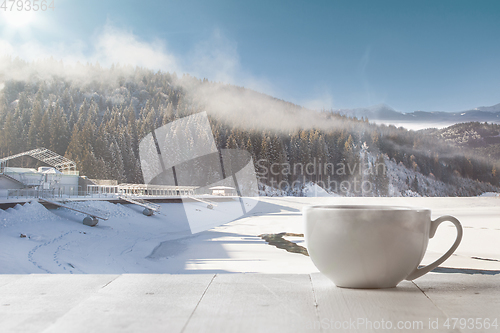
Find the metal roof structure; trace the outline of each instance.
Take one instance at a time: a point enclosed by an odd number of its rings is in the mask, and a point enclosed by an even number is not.
[[[49,165],[52,166],[61,172],[67,174],[77,174],[76,163],[71,160],[60,155],[48,149],[44,148],[38,148],[33,150],[32,150],[0,159],[0,172],[2,172],[6,165],[7,161],[23,156],[29,156]]]

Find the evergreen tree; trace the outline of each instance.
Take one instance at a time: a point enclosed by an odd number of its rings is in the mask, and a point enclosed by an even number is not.
[[[32,115],[30,121],[30,126],[28,132],[28,138],[27,149],[33,149],[38,148],[38,144],[42,143],[41,142],[41,138],[39,136],[40,130],[40,126],[42,122],[43,113],[41,105],[41,102],[37,99],[34,104],[33,109]]]
[[[3,147],[2,150],[2,155],[7,156],[12,155],[21,151],[18,151],[19,148],[16,139],[19,134],[16,130],[16,126],[15,117],[14,113],[9,113],[6,117],[3,129],[0,133],[1,137],[1,142]]]
[[[419,192],[419,184],[417,176],[415,176],[411,184],[411,190],[417,193]]]
[[[119,147],[115,140],[114,142],[111,143],[110,149],[112,160],[112,165],[113,167],[111,177],[112,175],[112,179],[114,179],[118,181],[118,183],[122,183],[126,180],[125,171],[122,155]]]
[[[375,168],[375,172],[376,180],[375,182],[376,186],[379,196],[384,196],[384,197],[389,195],[389,179],[387,173],[387,169],[384,157],[380,154],[377,158]],[[409,178],[407,178],[407,181],[409,185]]]
[[[67,149],[69,138],[69,128],[67,120],[65,115],[59,105],[57,105],[54,114],[51,118],[51,125],[49,130],[50,138],[50,146],[53,151],[59,154],[63,155]]]
[[[130,138],[131,149],[132,149],[134,159],[138,159],[139,157],[139,139],[137,127],[137,123],[135,115],[134,109],[130,107],[128,108],[127,121],[127,133],[129,134]]]
[[[236,135],[233,130],[227,140],[225,147],[227,149],[235,149],[239,148],[238,145],[236,137]]]

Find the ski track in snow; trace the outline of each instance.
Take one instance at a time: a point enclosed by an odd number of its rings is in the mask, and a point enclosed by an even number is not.
[[[55,273],[45,268],[40,264],[36,261],[34,257],[37,251],[41,249],[45,249],[49,250],[49,246],[55,246],[57,242],[61,241],[66,236],[75,232],[80,232],[77,230],[71,230],[49,241],[39,245],[35,246],[28,254],[28,260],[34,265],[47,273]],[[67,249],[69,242],[62,245],[58,245],[52,256],[53,260],[52,262],[58,266],[63,268],[63,270],[67,270],[65,266],[64,268],[58,257],[58,254],[61,249]],[[70,273],[73,274],[73,270],[69,270]],[[84,273],[83,272],[79,270],[80,273]]]

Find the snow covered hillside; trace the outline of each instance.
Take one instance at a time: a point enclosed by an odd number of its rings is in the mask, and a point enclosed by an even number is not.
[[[490,183],[481,182],[467,178],[456,176],[452,176],[453,180],[450,184],[437,179],[431,174],[427,176],[415,170],[409,169],[401,163],[397,163],[394,159],[390,159],[386,156],[382,156],[385,164],[388,190],[386,194],[381,194],[379,188],[377,188],[377,179],[380,175],[370,178],[368,173],[362,175],[360,181],[370,182],[372,186],[366,187],[369,190],[358,193],[338,191],[337,192],[322,187],[320,183],[308,182],[302,185],[286,191],[262,184],[259,184],[259,194],[262,196],[268,196],[272,197],[285,196],[313,197],[332,196],[362,196],[367,197],[378,196],[401,197],[435,197],[478,196],[484,193],[500,194],[500,187],[491,185]],[[368,169],[376,169],[378,157],[365,149],[360,152],[360,160],[363,160]]]
[[[148,217],[143,215],[141,207],[94,201],[90,203],[93,207],[110,212],[110,219],[106,221],[99,221],[98,225],[92,228],[82,224],[82,220],[85,215],[62,208],[49,210],[37,202],[29,203],[0,211],[0,273],[16,274],[21,273],[120,273],[144,272],[159,273],[164,272],[165,265],[158,260],[146,259],[160,242],[191,236],[182,204],[161,204],[164,212],[159,215]],[[200,215],[206,207],[200,204]]]

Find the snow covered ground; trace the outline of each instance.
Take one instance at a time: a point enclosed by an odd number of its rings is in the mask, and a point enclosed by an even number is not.
[[[308,273],[317,271],[308,257],[297,253],[291,253],[267,244],[259,235],[267,233],[303,233],[301,211],[303,205],[316,204],[380,204],[428,207],[432,209],[434,218],[446,214],[455,215],[464,225],[464,238],[456,253],[442,266],[475,269],[500,270],[500,198],[491,196],[470,198],[403,198],[287,197],[262,197],[249,200],[258,200],[257,205],[246,215],[232,222],[192,235],[182,203],[161,203],[161,214],[149,217],[143,215],[141,207],[129,204],[124,205],[97,201],[90,203],[93,207],[110,212],[110,220],[102,221],[95,227],[89,227],[82,224],[83,214],[61,208],[50,210],[35,202],[0,211],[0,274],[50,273],[114,273],[220,273],[243,272],[274,273]],[[431,240],[424,263],[428,263],[446,251],[455,238],[455,228],[441,225],[435,238]],[[193,204],[190,216],[205,222],[231,216],[235,202],[220,202],[212,211],[202,203]],[[294,237],[292,241],[304,246],[301,237]]]

